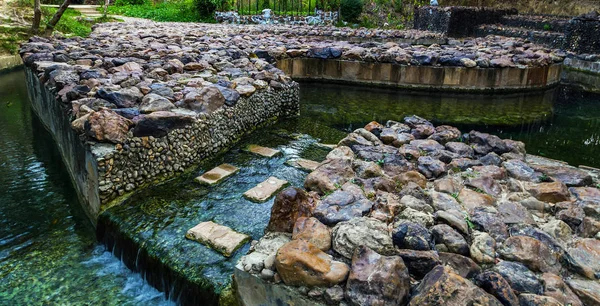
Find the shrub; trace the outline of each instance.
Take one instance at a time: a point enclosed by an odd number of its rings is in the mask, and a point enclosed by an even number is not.
[[[119,6],[134,5],[141,5],[146,4],[147,1],[145,0],[115,0],[114,3],[115,6]]]
[[[352,22],[356,22],[358,20],[359,16],[362,12],[363,8],[363,4],[361,0],[342,0],[340,6],[340,11],[342,18],[346,21]]]

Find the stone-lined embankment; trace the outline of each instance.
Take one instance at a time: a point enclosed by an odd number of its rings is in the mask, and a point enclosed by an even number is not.
[[[595,305],[600,303],[600,183],[596,173],[569,166],[561,162],[528,155],[522,142],[473,131],[465,134],[451,126],[435,126],[423,118],[411,115],[401,122],[389,121],[384,125],[372,122],[348,135],[306,179],[303,188],[289,187],[276,196],[266,235],[252,245],[251,252],[239,261],[234,275],[242,305],[278,305],[293,300],[295,305],[525,305]]]

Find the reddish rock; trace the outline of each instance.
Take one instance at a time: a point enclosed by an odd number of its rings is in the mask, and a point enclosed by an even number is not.
[[[488,165],[484,166],[477,166],[473,167],[473,171],[478,172],[483,176],[490,176],[494,179],[499,180],[505,179],[506,177],[506,170],[503,168],[493,165]]]
[[[285,284],[295,286],[331,286],[343,282],[348,275],[349,269],[346,264],[332,260],[331,256],[325,253],[311,243],[298,239],[285,244],[277,252],[275,262],[275,266],[279,275]]]
[[[384,126],[379,123],[375,121],[372,121],[365,126],[364,129],[374,134],[375,135],[379,136],[381,132],[384,128]]]
[[[315,206],[315,199],[301,189],[293,187],[288,187],[279,193],[276,197],[273,205],[271,209],[271,216],[267,227],[267,231],[284,232],[292,232],[297,219],[301,217],[310,217]]]
[[[463,188],[460,192],[458,196],[459,201],[466,209],[470,211],[478,207],[493,206],[495,202],[494,198],[487,194],[482,193],[472,190],[468,188]]]
[[[571,258],[570,263],[573,270],[582,275],[590,279],[600,279],[600,240],[587,238],[576,242],[574,247],[570,248],[568,252]]]
[[[306,218],[308,217],[299,217],[294,225],[292,239],[301,239],[309,242],[313,244],[323,251],[328,251],[331,247],[331,230],[327,226],[323,224],[314,217]]]
[[[410,290],[410,277],[407,269],[401,257],[397,256],[383,256],[365,246],[357,248],[352,258],[352,266],[346,286],[345,296],[349,304],[358,306],[363,305],[403,305],[407,301]]]
[[[410,182],[412,182],[416,184],[423,189],[426,188],[427,182],[427,181],[426,177],[422,174],[416,171],[409,171],[401,173],[401,174],[394,177],[394,180],[402,185],[406,185]]]
[[[478,264],[474,262],[471,258],[457,254],[453,253],[439,252],[440,259],[444,265],[452,267],[461,277],[468,278],[472,278],[481,272],[481,269]]]
[[[462,190],[463,186],[458,180],[448,177],[434,181],[434,189],[439,192],[443,192],[449,194],[457,194]]]
[[[570,279],[566,282],[571,288],[575,294],[579,297],[580,301],[585,305],[600,305],[600,283],[596,280]]]
[[[526,188],[529,193],[536,198],[541,201],[555,203],[569,200],[570,196],[569,192],[565,184],[561,182],[552,182],[550,183],[545,183],[533,184]]]
[[[476,189],[484,192],[494,197],[498,197],[501,194],[502,190],[501,186],[499,185],[493,177],[489,176],[478,176],[480,177],[469,179],[465,185],[472,187]]]
[[[526,293],[519,295],[519,300],[520,306],[562,306],[564,305],[552,297],[540,295],[530,294],[524,294]]]
[[[450,267],[436,266],[436,267],[426,275],[414,291],[413,296],[409,304],[410,306],[457,305],[478,305],[501,306],[502,304],[494,297],[475,285],[470,281],[455,273]]]
[[[526,236],[513,236],[508,238],[498,250],[501,256],[506,259],[509,260],[521,262],[533,271],[559,273],[561,269],[561,265],[555,253],[550,250],[545,244],[536,239]]]
[[[105,142],[120,143],[124,142],[127,137],[127,134],[132,123],[131,121],[117,114],[113,110],[104,109],[90,114],[85,125],[86,134],[96,139],[101,142]]]
[[[355,174],[352,168],[352,163],[351,159],[330,159],[325,161],[314,171],[307,176],[305,180],[304,186],[307,190],[314,191],[322,195],[328,192],[336,190],[336,186],[340,186],[355,176]]]
[[[544,281],[544,294],[551,297],[555,298],[556,300],[564,305],[579,306],[583,305],[577,296],[567,285],[560,276],[550,273],[544,273],[542,277]]]

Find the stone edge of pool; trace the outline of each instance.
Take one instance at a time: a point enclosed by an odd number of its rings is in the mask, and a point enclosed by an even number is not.
[[[23,63],[20,56],[18,55],[9,55],[5,56],[0,56],[0,73],[11,71],[11,70],[20,68],[23,64]]]

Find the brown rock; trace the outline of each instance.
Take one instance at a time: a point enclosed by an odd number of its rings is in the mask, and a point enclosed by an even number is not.
[[[553,182],[549,183],[545,183],[533,184],[528,187],[527,190],[530,194],[539,200],[546,202],[555,203],[569,200],[570,196],[569,192],[565,184],[561,182]]]
[[[495,201],[494,198],[487,194],[481,193],[467,188],[463,188],[459,193],[458,198],[461,203],[466,209],[470,211],[477,207],[488,206],[493,206]]]
[[[569,248],[568,253],[570,254],[571,260],[570,265],[580,274],[591,279],[600,279],[600,240],[587,238],[576,242],[575,247]]]
[[[476,281],[479,286],[487,292],[492,295],[496,297],[503,305],[510,306],[515,305],[519,305],[518,297],[515,294],[507,280],[500,274],[496,272],[490,271],[485,271],[477,276]]]
[[[432,271],[427,274],[422,281],[416,288],[409,305],[413,306],[446,305],[502,305],[495,297],[489,294],[466,279],[455,273],[451,268],[439,265],[435,267]]]
[[[322,195],[328,192],[336,190],[336,186],[340,186],[355,176],[355,174],[352,168],[352,163],[351,159],[328,159],[322,163],[318,168],[307,176],[305,180],[304,186],[307,190],[314,191]]]
[[[472,178],[467,181],[466,185],[472,187],[476,189],[484,192],[494,197],[498,197],[501,194],[502,190],[501,186],[490,176],[480,176],[476,178]]]
[[[549,273],[544,273],[542,277],[544,281],[544,294],[554,298],[558,301],[564,305],[582,306],[582,304],[578,297],[573,292],[562,279],[561,277],[555,274]]]
[[[545,174],[561,182],[570,187],[575,186],[582,186],[591,185],[593,181],[591,175],[585,171],[573,167],[567,166],[532,166],[535,170]]]
[[[420,187],[424,189],[427,185],[427,180],[425,176],[420,173],[416,171],[406,171],[408,172],[404,172],[399,175],[395,176],[394,179],[396,181],[402,185],[406,185],[410,182],[412,182],[416,184]]]
[[[468,257],[453,253],[439,252],[439,257],[443,264],[452,267],[461,277],[468,278],[472,278],[481,272],[481,269],[477,263],[476,263]]]
[[[325,225],[313,217],[308,218],[306,217],[299,217],[294,225],[292,239],[301,239],[310,242],[323,251],[328,251],[331,247],[331,230]]]
[[[552,297],[533,294],[532,294],[523,293],[519,295],[519,302],[521,306],[562,306],[564,305]]]
[[[92,113],[85,124],[85,128],[87,135],[91,136],[99,141],[104,142],[120,143],[124,142],[127,137],[127,134],[132,123],[131,121],[117,114],[113,111],[106,109],[104,109],[99,111]]]
[[[293,231],[296,220],[301,217],[308,217],[312,216],[312,212],[316,204],[314,198],[310,196],[302,189],[293,187],[288,187],[279,193],[276,197],[273,205],[271,209],[271,216],[267,227],[267,231],[284,232],[291,232]]]
[[[198,112],[211,113],[223,107],[225,103],[225,99],[223,95],[220,90],[215,87],[204,87],[199,93],[195,95],[194,99],[186,99],[186,103],[188,108]]]
[[[505,179],[506,177],[506,170],[503,168],[493,165],[488,165],[484,166],[477,166],[473,167],[474,172],[478,172],[483,176],[490,176],[494,179],[499,180]]]
[[[349,304],[358,306],[363,305],[403,305],[407,301],[410,289],[410,277],[407,269],[401,257],[397,256],[383,256],[365,246],[357,248],[352,258],[352,266],[346,286],[345,296]]]
[[[559,273],[561,269],[561,265],[556,255],[543,243],[536,239],[526,236],[512,236],[505,240],[504,244],[497,250],[504,259],[521,262],[533,271]]]
[[[581,302],[585,305],[600,305],[600,283],[596,280],[569,279],[571,280],[567,280],[567,283],[579,298]]]
[[[437,252],[431,251],[421,251],[404,249],[396,250],[396,254],[400,256],[403,260],[409,271],[415,278],[420,279],[428,273],[436,266],[441,264],[441,261]]]
[[[349,269],[346,264],[332,260],[331,256],[325,253],[311,243],[298,239],[300,240],[293,240],[280,248],[277,253],[275,262],[275,266],[279,275],[285,284],[295,286],[331,286],[343,282],[348,275]]]
[[[374,134],[375,135],[379,135],[384,127],[384,126],[379,123],[375,121],[372,121],[365,126],[364,129]]]
[[[457,194],[463,189],[463,185],[455,179],[448,177],[447,178],[443,178],[435,181],[434,184],[434,189],[439,192],[442,192],[450,194]]]

